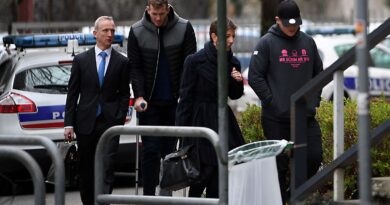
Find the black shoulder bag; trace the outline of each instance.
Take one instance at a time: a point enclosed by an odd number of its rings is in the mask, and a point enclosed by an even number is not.
[[[161,180],[160,187],[164,189],[174,191],[182,189],[195,183],[199,181],[200,176],[200,172],[199,159],[195,149],[195,145],[190,145],[179,148],[179,150],[173,153],[166,155],[163,161],[163,171]]]
[[[79,174],[78,176],[79,158],[76,143],[72,142],[65,141],[57,144],[60,154],[64,160],[65,174],[65,186],[68,187],[76,187],[78,184]],[[46,180],[45,182],[47,183],[54,184],[54,177],[55,173],[54,168],[54,163],[52,163],[47,174]]]

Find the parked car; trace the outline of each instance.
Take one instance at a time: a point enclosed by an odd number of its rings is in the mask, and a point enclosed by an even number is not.
[[[388,48],[390,48],[390,37],[389,35],[386,39],[385,37],[385,40],[383,40],[382,44]]]
[[[95,40],[92,35],[84,34],[72,34],[68,35],[44,35],[22,36],[10,36],[4,37],[3,42],[5,46],[15,44],[16,50],[3,49],[0,53],[0,135],[18,135],[29,136],[34,135],[45,136],[55,142],[60,142],[64,141],[63,133],[64,131],[64,120],[66,96],[68,89],[68,82],[70,77],[72,61],[75,54],[79,53],[95,45]],[[120,137],[120,144],[118,158],[116,165],[118,171],[134,171],[130,169],[135,166],[135,136],[131,135],[124,135]],[[42,147],[32,146],[21,146],[21,148],[32,154],[41,167],[44,174],[47,172],[51,162]],[[136,126],[136,120],[135,112],[132,105],[133,99],[129,99],[129,108],[126,120],[126,126]],[[11,172],[21,166],[11,166],[12,163],[7,163],[2,160],[0,167],[0,172]],[[123,44],[123,36],[115,35],[114,44]],[[68,39],[77,39],[79,46],[75,43],[66,48]]]
[[[370,55],[368,60],[369,64],[369,72],[370,92],[371,96],[378,96],[383,95],[390,98],[390,49],[382,44],[377,44],[374,48],[370,50]],[[329,66],[355,45],[357,39],[352,35],[341,35],[339,36],[315,36],[314,38],[324,65],[325,70]],[[344,96],[354,99],[357,99],[358,73],[358,68],[356,63],[344,71]],[[333,81],[323,88],[322,97],[327,100],[333,100]]]

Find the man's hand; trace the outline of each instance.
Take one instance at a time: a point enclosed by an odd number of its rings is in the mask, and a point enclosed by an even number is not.
[[[135,105],[134,105],[137,112],[142,112],[146,111],[147,107],[147,103],[144,99],[143,97],[138,97],[135,102]]]
[[[75,139],[74,128],[64,128],[64,139],[67,141],[73,141]]]

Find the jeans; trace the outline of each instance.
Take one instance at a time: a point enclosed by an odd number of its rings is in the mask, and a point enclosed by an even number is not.
[[[143,195],[155,195],[156,187],[159,183],[160,161],[168,154],[174,152],[177,141],[177,138],[169,137],[141,136],[142,140],[143,148],[142,157],[141,168],[143,183]],[[158,106],[150,104],[149,103],[148,108],[145,112],[139,114],[139,124],[142,125],[167,126],[175,126],[175,119],[176,105],[172,105]]]
[[[308,147],[307,166],[307,171],[308,177],[314,176],[318,170],[321,164],[323,151],[322,150],[322,144],[321,131],[318,123],[314,117],[310,117],[312,118],[307,118],[307,143]],[[262,116],[262,125],[265,137],[269,140],[280,140],[284,139],[290,141],[290,121],[281,122],[267,119]],[[285,154],[281,154],[276,157],[277,161],[278,174],[279,178],[280,188],[283,204],[285,204],[289,197],[288,193],[289,185],[289,157]]]

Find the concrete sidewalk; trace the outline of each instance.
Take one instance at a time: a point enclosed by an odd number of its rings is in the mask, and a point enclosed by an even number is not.
[[[11,196],[0,196],[0,204],[8,205],[30,205],[34,204],[34,195],[30,194],[32,195],[18,195],[13,197]],[[79,192],[78,190],[74,191],[70,191],[66,192],[65,197],[65,204],[68,205],[82,205],[80,197]],[[114,188],[113,194],[124,195],[135,195],[135,190],[134,186],[129,188]],[[47,193],[46,196],[46,205],[55,205],[54,202],[54,193]],[[173,193],[173,195],[179,197],[183,197],[183,194],[186,189],[182,190],[180,190]],[[142,187],[140,187],[138,191],[138,195],[142,195]]]

